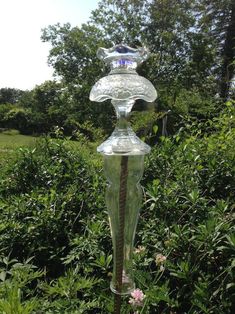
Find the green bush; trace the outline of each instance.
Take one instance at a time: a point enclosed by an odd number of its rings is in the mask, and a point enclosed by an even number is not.
[[[134,257],[137,270],[135,274],[137,287],[142,289],[146,296],[140,313],[231,314],[235,292],[234,278],[235,280],[234,191],[235,184],[234,145],[235,134],[234,121],[234,106],[230,103],[217,118],[203,122],[188,121],[183,128],[173,137],[161,138],[146,160],[146,168],[142,183],[144,187],[144,204],[140,216],[136,239],[138,244]],[[112,313],[113,299],[109,289],[110,273],[112,269],[112,251],[110,234],[104,200],[105,181],[102,174],[100,161],[83,144],[75,151],[67,141],[52,139],[45,138],[33,149],[22,149],[14,164],[3,170],[1,177],[0,190],[1,194],[0,205],[0,232],[1,254],[18,260],[21,264],[32,255],[35,266],[46,271],[40,277],[37,268],[28,268],[30,280],[23,286],[19,285],[17,268],[14,277],[10,274],[12,266],[0,270],[0,294],[5,300],[0,306],[7,313],[15,310],[10,300],[17,299],[18,313],[27,313],[27,308],[33,313]],[[123,313],[134,313],[127,299],[123,298]],[[9,283],[4,283],[6,277]]]
[[[204,118],[209,116],[213,113],[215,113],[215,100],[212,98],[205,94],[200,93],[198,89],[196,88],[190,89],[192,90],[181,89],[179,93],[175,99],[175,101],[172,107],[172,111],[173,110],[177,113],[184,115],[190,114],[190,115],[199,117]]]
[[[234,209],[235,166],[234,161],[235,151],[233,143],[235,139],[234,118],[234,110],[233,106],[228,106],[225,113],[212,121],[215,132],[211,134],[209,128],[209,134],[201,133],[200,127],[192,123],[188,128],[172,138],[162,138],[158,146],[154,148],[149,158],[144,180],[145,184],[145,208],[142,212],[138,236],[139,241],[147,248],[145,261],[150,261],[145,269],[152,273],[155,269],[154,254],[163,253],[167,258],[161,278],[157,285],[167,283],[168,295],[171,300],[178,300],[172,309],[170,302],[163,300],[155,309],[153,297],[149,298],[149,313],[159,313],[165,309],[174,310],[178,313],[231,313],[232,301],[235,296],[234,291],[234,269],[235,247],[234,226],[235,218],[233,213]],[[148,287],[146,293],[152,295],[152,290],[157,287]]]
[[[7,176],[1,182],[0,188],[1,194],[5,196],[1,203],[1,217],[4,222],[0,233],[1,243],[4,250],[5,254],[9,254],[13,257],[25,258],[34,255],[38,267],[47,267],[49,273],[58,275],[63,267],[60,259],[68,254],[70,240],[78,232],[83,232],[84,226],[81,222],[83,218],[92,216],[100,209],[104,207],[101,190],[103,181],[100,177],[99,171],[92,165],[92,161],[87,161],[79,154],[65,148],[64,144],[60,141],[46,139],[34,149],[22,149],[18,160],[10,170],[6,170]]]

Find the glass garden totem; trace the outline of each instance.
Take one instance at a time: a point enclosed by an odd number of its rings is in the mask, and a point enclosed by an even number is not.
[[[110,99],[115,109],[118,121],[116,126],[113,132],[109,138],[96,149],[104,156],[104,169],[108,182],[106,193],[106,203],[108,210],[113,247],[113,274],[110,287],[112,291],[116,294],[115,303],[115,313],[120,313],[121,295],[129,294],[135,289],[132,258],[135,234],[142,198],[142,189],[139,183],[143,175],[144,163],[144,156],[150,152],[150,147],[138,138],[131,128],[128,119],[129,115],[134,104],[137,99],[141,99],[148,102],[152,102],[156,99],[157,95],[155,88],[148,80],[143,77],[138,75],[136,71],[137,66],[148,58],[149,52],[144,48],[139,48],[135,49],[123,44],[119,44],[109,49],[99,48],[97,52],[98,58],[102,60],[111,67],[110,73],[96,82],[92,88],[90,94],[90,101],[101,102]]]

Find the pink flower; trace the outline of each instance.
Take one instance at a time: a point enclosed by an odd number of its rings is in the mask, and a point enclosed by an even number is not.
[[[143,300],[145,296],[143,292],[141,292],[143,291],[139,289],[135,289],[131,294],[131,295],[134,299],[142,301]]]
[[[166,256],[165,256],[161,254],[157,254],[155,259],[156,265],[158,265],[164,263],[166,260]]]
[[[130,298],[129,303],[134,306],[141,306],[143,305],[143,301],[145,297],[144,293],[139,289],[135,289],[131,294],[132,298]]]

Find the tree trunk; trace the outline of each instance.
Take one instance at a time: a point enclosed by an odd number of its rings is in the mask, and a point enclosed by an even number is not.
[[[234,76],[235,68],[235,63],[234,65],[235,59],[235,0],[232,0],[231,7],[231,11],[230,20],[226,33],[222,56],[223,61],[222,65],[221,78],[220,95],[222,99],[226,100],[228,99],[231,82]]]

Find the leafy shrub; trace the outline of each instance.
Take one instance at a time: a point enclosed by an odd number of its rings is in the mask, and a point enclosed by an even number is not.
[[[0,104],[0,117],[1,127],[6,127],[6,123],[5,118],[9,111],[13,109],[14,107],[15,109],[15,105],[6,103],[7,104]]]
[[[233,106],[228,106],[226,112],[212,121],[217,132],[202,135],[198,127],[193,125],[173,138],[161,138],[161,142],[153,151],[149,158],[144,180],[146,188],[145,193],[145,209],[142,213],[140,229],[138,236],[140,243],[147,248],[145,257],[148,262],[148,272],[153,273],[157,266],[154,260],[154,255],[160,252],[167,256],[167,261],[159,284],[168,283],[168,296],[179,303],[172,308],[169,301],[162,299],[163,303],[155,307],[153,299],[149,306],[150,313],[159,313],[164,309],[171,309],[180,313],[231,313],[234,290],[234,226],[235,218],[232,213],[234,208],[234,170],[234,158],[235,152],[233,143],[235,138],[234,126],[234,110]],[[145,294],[152,293],[149,286]]]
[[[85,123],[80,123],[75,119],[72,117],[70,117],[65,121],[64,126],[64,131],[66,135],[70,135],[72,140],[77,140],[84,143],[97,141],[103,138],[104,134],[103,135],[103,130],[99,128],[95,128],[92,123],[93,122],[87,121],[83,122]]]
[[[9,314],[13,313],[22,314],[29,314],[37,308],[39,303],[33,296],[34,290],[32,287],[35,286],[35,281],[42,277],[44,273],[42,271],[38,271],[35,266],[31,264],[31,259],[26,260],[22,263],[18,262],[16,259],[10,260],[9,257],[0,257],[0,307],[1,313]]]
[[[5,135],[9,135],[14,136],[19,134],[19,131],[14,129],[6,129],[0,132]]]
[[[234,281],[235,277],[234,196],[235,179],[234,150],[234,109],[231,103],[217,118],[203,122],[188,121],[176,135],[170,138],[161,138],[146,160],[147,165],[142,183],[144,187],[144,207],[141,212],[137,233],[137,246],[134,257],[137,270],[135,274],[137,287],[141,288],[145,295],[141,313],[231,314],[235,292]],[[105,180],[101,174],[101,163],[83,144],[75,152],[70,143],[46,138],[33,149],[22,149],[14,165],[3,171],[0,186],[1,197],[0,202],[0,241],[2,254],[18,259],[21,263],[30,256],[34,256],[34,265],[46,271],[46,275],[37,277],[37,269],[28,268],[25,278],[34,278],[23,286],[19,286],[21,270],[17,269],[13,278],[10,273],[13,266],[1,267],[0,279],[6,275],[8,283],[0,286],[0,291],[5,312],[11,301],[16,300],[19,313],[27,313],[27,307],[34,313],[112,313],[113,301],[109,286],[109,277],[112,270],[111,242],[104,201]],[[134,312],[126,297],[123,301],[122,313],[130,313]]]
[[[49,273],[58,275],[63,267],[61,260],[68,252],[70,239],[77,232],[83,233],[84,226],[81,222],[84,217],[89,217],[103,207],[103,200],[102,193],[98,191],[102,188],[102,180],[99,175],[99,171],[92,165],[91,161],[85,161],[81,154],[77,154],[65,148],[62,142],[46,139],[34,149],[22,149],[19,160],[14,164],[12,169],[8,170],[8,175],[1,183],[1,193],[6,197],[1,203],[1,216],[3,221],[2,228],[0,235],[2,245],[5,249],[5,254],[11,253],[12,257],[16,256],[22,259],[34,255],[38,266],[43,267],[47,267]]]
[[[215,112],[215,100],[212,98],[199,92],[200,91],[196,88],[190,89],[192,90],[181,89],[175,100],[174,104],[172,108],[174,110],[178,113],[182,114],[183,115],[188,114],[199,117],[204,117],[211,116],[211,114]]]

